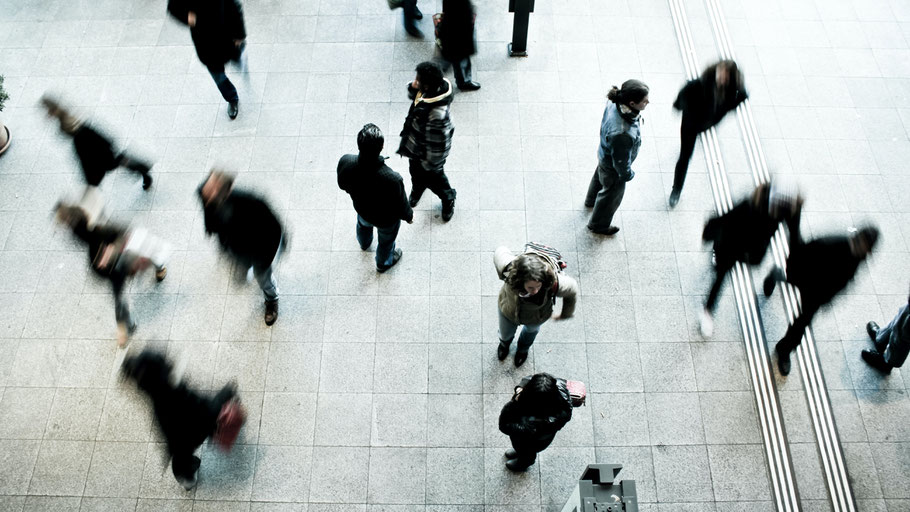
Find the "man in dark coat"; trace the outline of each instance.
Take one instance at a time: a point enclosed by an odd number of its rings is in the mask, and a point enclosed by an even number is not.
[[[782,375],[788,375],[791,367],[790,353],[801,341],[803,334],[817,311],[831,300],[850,283],[860,265],[871,251],[877,241],[879,234],[878,228],[866,227],[859,230],[851,230],[848,236],[832,236],[824,237],[804,243],[791,233],[790,252],[787,262],[786,274],[779,268],[774,269],[764,280],[764,293],[766,297],[772,294],[777,281],[785,280],[799,289],[801,298],[801,311],[775,348],[778,358],[779,369]]]
[[[711,218],[706,224],[703,233],[704,242],[713,241],[714,245],[715,267],[715,278],[699,322],[702,335],[707,338],[713,334],[713,313],[720,290],[726,275],[738,261],[750,265],[760,264],[780,223],[785,222],[791,235],[798,239],[802,200],[795,187],[788,187],[775,183],[766,183],[757,187],[750,198],[742,201],[724,215]]]
[[[673,186],[669,200],[670,208],[675,207],[678,202],[685,180],[690,159],[694,151],[697,135],[718,124],[728,112],[734,109],[748,97],[742,74],[733,60],[722,60],[706,69],[699,78],[690,81],[683,87],[673,105],[675,109],[682,112],[680,155],[676,165]]]
[[[438,29],[442,55],[447,63],[453,65],[457,88],[464,91],[472,91],[480,88],[480,84],[472,80],[470,57],[476,53],[476,48],[474,28],[475,10],[470,0],[443,0],[443,17]]]
[[[57,119],[60,125],[61,131],[68,136],[72,137],[74,149],[80,161],[86,183],[91,187],[98,187],[107,173],[120,167],[126,167],[143,177],[143,189],[148,190],[152,184],[152,178],[150,174],[151,166],[139,159],[128,155],[124,152],[115,150],[111,139],[94,128],[89,124],[73,115],[54,99],[48,96],[43,96],[40,103],[47,109],[48,115]]]
[[[452,188],[444,171],[444,165],[450,150],[454,129],[450,117],[450,107],[452,99],[452,85],[443,77],[439,66],[432,62],[423,62],[416,67],[417,74],[415,80],[408,85],[408,95],[413,100],[403,127],[398,154],[409,158],[409,169],[412,180],[412,188],[409,198],[410,206],[415,208],[427,187],[442,200],[442,219],[447,222],[453,217],[456,194],[456,189]]]
[[[242,7],[239,0],[169,0],[167,8],[171,15],[179,22],[189,26],[193,42],[200,61],[206,66],[228,106],[228,116],[234,120],[238,114],[238,106],[239,98],[236,89],[225,73],[225,64],[230,61],[240,63],[246,36]]]
[[[244,270],[252,267],[254,275],[265,296],[265,324],[271,326],[278,318],[278,288],[273,272],[273,266],[285,244],[286,240],[281,223],[263,199],[253,194],[233,189],[234,175],[213,169],[197,191],[203,206],[206,235],[216,234],[224,251],[231,255],[239,269]]]
[[[901,367],[910,352],[910,295],[907,303],[898,312],[897,316],[884,328],[880,328],[876,322],[870,321],[867,325],[867,331],[875,346],[875,350],[862,350],[861,356],[867,364],[884,374],[889,374],[893,368]]]
[[[413,223],[413,210],[409,204],[401,176],[386,165],[381,154],[385,140],[380,129],[375,124],[367,124],[360,131],[357,138],[359,155],[347,154],[340,159],[337,169],[337,180],[340,188],[350,194],[357,214],[356,236],[362,250],[368,250],[372,242],[374,226],[378,232],[378,243],[376,251],[377,272],[385,272],[398,262],[402,255],[401,249],[395,248],[395,242],[402,220]]]

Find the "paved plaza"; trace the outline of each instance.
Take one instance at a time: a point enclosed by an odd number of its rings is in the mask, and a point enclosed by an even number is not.
[[[512,27],[506,0],[476,0],[478,51],[472,66],[481,91],[456,94],[451,115],[456,130],[446,171],[458,193],[453,220],[442,223],[439,200],[427,193],[399,237],[402,263],[378,275],[372,253],[359,250],[351,200],[335,183],[338,157],[356,151],[356,133],[365,122],[384,130],[389,164],[409,181],[406,160],[393,154],[408,107],[405,86],[418,62],[434,57],[431,14],[441,10],[442,0],[421,0],[423,41],[405,35],[400,11],[390,12],[383,0],[245,0],[250,74],[229,73],[240,92],[240,116],[234,121],[192,46],[188,30],[167,17],[164,0],[0,0],[0,67],[10,99],[0,117],[14,135],[0,168],[0,511],[558,512],[588,462],[624,464],[620,477],[636,480],[642,512],[772,512],[771,483],[734,295],[729,281],[721,293],[713,338],[701,338],[696,320],[712,277],[710,247],[701,244],[701,230],[714,205],[700,143],[680,203],[672,212],[666,207],[678,149],[679,116],[670,107],[686,77],[670,10],[665,0],[538,0],[531,22],[528,59],[506,57]],[[880,245],[844,293],[812,323],[859,511],[910,511],[910,377],[906,368],[883,379],[860,360],[868,319],[885,325],[907,299],[910,263],[910,2],[903,0],[723,0],[723,8],[771,172],[795,176],[805,191],[804,237],[844,233],[847,227],[871,221],[882,230]],[[147,399],[117,375],[125,350],[118,350],[110,287],[89,270],[84,249],[52,222],[51,207],[63,196],[79,196],[83,183],[72,148],[37,106],[39,96],[55,91],[134,152],[156,162],[150,191],[125,170],[109,176],[101,187],[118,221],[145,226],[175,246],[166,281],[136,278],[128,292],[139,328],[128,348],[156,347],[187,363],[188,382],[210,391],[235,378],[250,418],[231,454],[204,444],[199,486],[188,493],[174,481]],[[238,282],[214,240],[206,237],[195,189],[213,165],[240,172],[237,185],[264,193],[289,228],[291,247],[279,265],[280,319],[266,328],[257,284]],[[575,318],[544,325],[523,368],[496,359],[498,281],[491,254],[501,244],[518,251],[531,239],[562,250],[581,289]],[[611,239],[589,233],[583,200],[593,171],[606,91],[632,77],[651,85],[639,156],[616,221],[621,233]],[[525,474],[513,474],[504,467],[508,438],[498,431],[498,415],[520,378],[540,370],[588,384],[588,401]],[[804,511],[832,510],[797,364],[791,376],[776,380]],[[740,131],[732,114],[717,129],[734,198],[743,197],[754,186]],[[703,0],[684,2],[701,64],[719,58]],[[777,341],[787,328],[780,293],[758,299],[768,342]],[[770,267],[771,257],[754,274],[759,280]]]

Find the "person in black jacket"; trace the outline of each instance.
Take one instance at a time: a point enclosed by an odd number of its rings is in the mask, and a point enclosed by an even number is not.
[[[446,70],[449,64],[453,66],[457,89],[465,91],[472,91],[480,88],[480,84],[472,80],[471,65],[470,57],[476,53],[476,47],[474,27],[475,11],[470,0],[443,0],[442,9],[443,18],[438,27],[439,38],[442,55],[447,62]]]
[[[416,79],[408,85],[408,96],[413,100],[401,132],[401,141],[398,151],[400,155],[409,158],[409,168],[412,184],[409,200],[411,206],[415,208],[427,187],[442,200],[442,220],[448,222],[454,214],[456,190],[452,188],[444,171],[444,165],[450,150],[454,129],[450,117],[450,107],[452,99],[452,85],[443,77],[440,67],[432,62],[423,62],[416,67]]]
[[[680,91],[672,107],[682,112],[680,155],[675,168],[674,182],[669,200],[670,208],[675,207],[679,200],[686,176],[689,163],[695,147],[697,135],[718,124],[729,111],[733,110],[748,97],[744,84],[743,76],[733,60],[722,60],[706,69],[699,78],[689,81]]]
[[[750,265],[759,265],[763,259],[772,238],[781,222],[786,222],[789,232],[798,236],[802,199],[795,187],[785,187],[776,182],[758,185],[749,199],[743,200],[723,215],[711,218],[704,227],[703,238],[704,242],[713,241],[714,245],[715,267],[715,279],[710,291],[699,323],[702,335],[706,338],[713,334],[713,321],[712,317],[720,290],[726,275],[738,261]]]
[[[378,243],[376,251],[377,272],[385,272],[397,263],[402,255],[401,249],[395,249],[395,242],[402,220],[413,223],[413,211],[409,204],[401,176],[384,164],[385,158],[380,154],[384,145],[384,138],[380,129],[374,124],[366,124],[357,136],[359,155],[347,154],[340,159],[337,169],[337,180],[340,188],[350,194],[357,214],[356,237],[362,249],[367,251],[372,243],[374,226],[378,233]]]
[[[273,272],[274,263],[286,244],[285,236],[281,223],[264,200],[254,194],[233,190],[234,175],[213,169],[197,191],[203,207],[206,235],[216,234],[224,251],[231,255],[239,269],[246,270],[252,267],[254,275],[265,296],[265,324],[271,326],[278,318],[278,288]]]
[[[190,491],[197,483],[197,474],[201,461],[194,453],[205,440],[215,435],[221,410],[230,401],[236,399],[237,393],[236,385],[232,383],[225,385],[215,396],[209,397],[188,388],[184,382],[173,384],[173,365],[160,353],[146,349],[136,355],[130,355],[125,358],[121,369],[123,376],[134,381],[139,389],[148,395],[151,400],[157,424],[165,440],[168,452],[172,459],[172,471],[178,482]]]
[[[98,187],[108,172],[121,167],[125,167],[142,176],[143,180],[143,189],[147,190],[151,187],[153,180],[150,174],[151,165],[122,151],[115,150],[112,140],[83,120],[78,118],[72,114],[55,99],[45,95],[40,101],[50,117],[56,118],[60,125],[61,132],[72,138],[75,151],[80,161],[86,183],[91,187]]]
[[[242,7],[239,0],[168,0],[167,10],[177,21],[190,27],[191,36],[199,59],[207,68],[228,106],[228,116],[234,120],[238,114],[239,97],[236,89],[225,73],[225,64],[230,61],[240,64],[245,43],[246,34]]]
[[[130,314],[129,305],[124,296],[124,291],[127,279],[151,265],[156,268],[156,278],[159,283],[167,276],[166,263],[170,248],[158,239],[147,234],[146,230],[130,230],[114,225],[101,225],[89,227],[88,216],[80,206],[61,203],[57,204],[55,209],[56,219],[70,228],[75,236],[87,245],[90,266],[96,274],[111,283],[115,305],[115,316],[118,328],[118,345],[123,347],[132,333],[136,330],[137,324]]]
[[[506,467],[513,471],[523,471],[535,462],[537,454],[549,446],[558,431],[571,419],[572,411],[571,400],[564,381],[559,380],[546,373],[539,373],[530,377],[524,387],[516,386],[513,397],[502,409],[499,420],[499,430],[510,437],[513,448],[504,452],[507,459]]]
[[[830,301],[850,283],[860,265],[875,246],[879,235],[878,229],[874,227],[866,227],[859,230],[850,230],[848,236],[832,236],[824,237],[804,243],[791,232],[790,253],[787,262],[786,274],[777,267],[764,279],[764,293],[767,298],[772,294],[777,281],[786,281],[799,288],[801,299],[801,311],[775,348],[778,358],[779,369],[782,375],[788,375],[791,367],[790,353],[800,343],[805,330],[818,310]]]

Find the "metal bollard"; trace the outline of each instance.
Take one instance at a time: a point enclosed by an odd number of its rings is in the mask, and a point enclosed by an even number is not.
[[[589,464],[579,480],[575,489],[560,512],[639,512],[635,482],[631,480],[622,480],[617,484],[612,483],[622,468],[620,464]]]
[[[512,41],[508,45],[509,56],[514,57],[524,57],[528,56],[527,47],[527,37],[530,14],[534,9],[534,0],[509,0],[509,12],[514,13]]]

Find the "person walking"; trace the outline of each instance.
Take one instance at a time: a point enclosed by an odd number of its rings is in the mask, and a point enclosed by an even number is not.
[[[85,181],[88,187],[98,187],[108,172],[120,167],[124,167],[136,173],[142,177],[144,190],[148,190],[154,182],[150,173],[152,165],[123,151],[115,150],[112,139],[84,120],[74,115],[56,100],[48,95],[43,95],[40,101],[41,105],[47,110],[47,114],[59,122],[61,132],[72,139],[74,150],[81,164]],[[94,192],[87,191],[86,195],[90,195]]]
[[[779,267],[772,270],[764,280],[764,293],[767,298],[772,294],[777,281],[787,281],[799,289],[801,300],[801,312],[794,320],[783,337],[775,346],[781,375],[788,375],[791,368],[790,354],[801,341],[803,334],[817,311],[831,300],[850,283],[860,265],[875,246],[879,235],[878,229],[874,227],[866,227],[859,230],[851,229],[847,236],[827,236],[803,244],[791,231],[790,253],[787,262],[786,275]]]
[[[448,222],[454,214],[456,190],[452,188],[444,171],[444,165],[450,150],[454,129],[450,117],[450,107],[453,93],[451,83],[444,78],[438,65],[432,62],[423,62],[417,66],[415,80],[408,85],[408,94],[412,102],[401,133],[401,142],[397,153],[408,158],[412,187],[409,197],[409,205],[415,208],[427,187],[442,200],[442,220]]]
[[[898,313],[886,327],[880,328],[876,322],[870,321],[866,327],[867,331],[875,346],[875,350],[862,350],[861,357],[867,364],[884,374],[889,374],[893,368],[901,368],[910,352],[910,296],[908,296],[908,302],[899,309]]]
[[[205,65],[216,84],[223,98],[228,104],[228,115],[232,120],[237,117],[239,110],[239,97],[235,87],[225,73],[225,63],[232,61],[245,68],[241,63],[242,53],[245,46],[246,33],[242,7],[239,0],[168,0],[167,11],[179,22],[189,26],[191,35],[199,60]]]
[[[715,278],[699,320],[699,324],[702,336],[708,339],[713,333],[713,314],[723,281],[737,261],[754,266],[760,264],[780,223],[785,222],[790,233],[798,239],[801,208],[803,201],[797,189],[778,182],[761,184],[755,189],[750,197],[740,202],[725,214],[711,218],[704,227],[702,238],[704,242],[713,241],[715,264]]]
[[[559,271],[559,264],[550,255],[531,249],[516,257],[507,247],[498,247],[494,253],[494,264],[499,278],[504,281],[498,296],[499,320],[499,343],[496,355],[501,362],[509,355],[509,349],[518,327],[522,326],[513,363],[518,367],[526,361],[529,351],[543,323],[552,318],[558,321],[570,318],[574,315],[578,286],[574,279]],[[562,308],[560,313],[553,314],[557,297],[562,297]]]
[[[167,274],[166,264],[171,252],[169,245],[148,233],[145,229],[128,229],[114,225],[101,225],[89,226],[89,216],[80,205],[59,202],[54,209],[57,221],[69,227],[74,235],[86,244],[90,266],[97,275],[110,282],[113,291],[118,332],[117,342],[120,347],[125,346],[130,336],[139,327],[130,312],[129,303],[123,294],[128,279],[152,265],[156,270],[156,280],[160,282],[164,280]]]
[[[688,82],[680,91],[673,105],[674,109],[682,112],[680,154],[675,168],[674,181],[669,200],[669,205],[672,209],[677,205],[686,178],[688,166],[694,151],[697,135],[709,129],[719,123],[727,113],[733,110],[748,97],[742,74],[733,60],[722,60],[704,70],[701,76]]]
[[[475,10],[470,0],[443,0],[442,9],[442,19],[437,27],[441,53],[446,62],[446,70],[450,65],[453,67],[457,89],[464,91],[472,91],[480,89],[480,84],[472,80],[471,61],[470,57],[476,53],[476,45],[474,28]]]
[[[223,250],[233,258],[238,273],[246,273],[251,269],[265,297],[265,322],[269,327],[278,319],[278,288],[274,273],[275,264],[286,243],[286,235],[280,222],[265,200],[251,193],[233,189],[235,175],[213,169],[197,191],[203,207],[206,235],[217,235]]]
[[[384,144],[384,137],[380,129],[374,124],[366,124],[359,133],[357,139],[359,155],[347,154],[340,159],[337,169],[337,179],[339,187],[351,196],[357,216],[356,237],[362,249],[367,251],[372,243],[374,226],[378,233],[378,243],[376,251],[376,261],[377,271],[381,273],[387,271],[402,258],[402,250],[395,247],[395,242],[402,220],[410,224],[413,220],[413,211],[408,201],[402,177],[385,164],[385,158],[381,154]]]
[[[517,472],[524,471],[535,462],[537,454],[549,446],[557,433],[571,420],[572,412],[571,398],[564,382],[546,373],[538,373],[526,379],[527,383],[524,387],[516,385],[512,399],[503,407],[499,419],[499,430],[510,437],[512,448],[505,452],[507,469]]]
[[[417,38],[423,39],[424,35],[417,25],[417,21],[422,20],[423,19],[423,15],[417,5],[417,0],[403,0],[396,2],[402,6],[405,31],[410,35]],[[390,5],[396,3],[390,1]]]
[[[640,112],[644,110],[649,102],[649,87],[639,80],[630,79],[622,84],[622,88],[612,87],[607,96],[609,101],[603,115],[600,136],[601,141],[598,152],[599,162],[589,186],[585,202],[586,207],[593,207],[592,216],[587,226],[589,230],[595,233],[609,236],[615,235],[620,228],[612,224],[613,218],[622,201],[626,183],[635,177],[631,166],[637,156],[641,142],[640,127]]]

